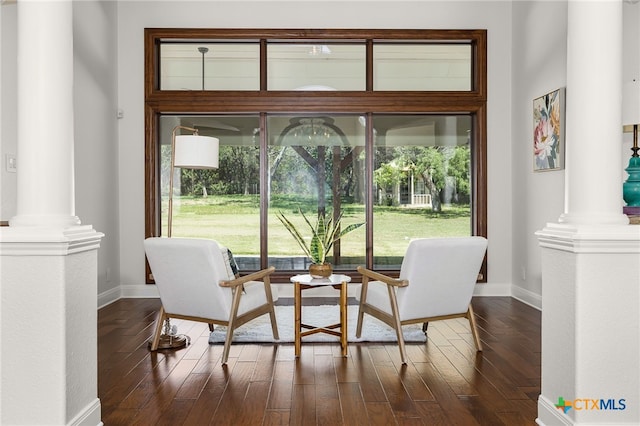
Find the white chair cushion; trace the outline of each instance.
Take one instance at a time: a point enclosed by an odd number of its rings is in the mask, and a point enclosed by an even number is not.
[[[445,315],[458,314],[466,312],[472,297],[477,275],[482,263],[487,246],[487,240],[482,237],[452,237],[454,238],[420,239],[411,241],[403,260],[399,277],[408,281],[408,286],[395,288],[400,321]],[[387,287],[382,281],[371,281],[368,285],[366,302],[384,312],[392,314]],[[356,296],[360,300],[360,293]]]
[[[267,302],[263,283],[256,281],[250,281],[244,284],[244,291],[245,291],[240,300],[239,310],[238,314],[241,315],[263,305]],[[273,302],[274,301],[278,300],[278,293],[276,287],[271,286]]]
[[[401,267],[400,278],[408,280],[409,285],[398,289],[398,307],[401,320],[457,314],[466,312],[472,297],[476,281],[487,247],[487,239],[477,236],[470,237],[430,238],[413,240],[409,246]]]
[[[366,302],[376,308],[390,315],[392,314],[392,311],[390,302],[389,295],[386,284],[380,281],[369,281],[367,289]],[[360,301],[361,297],[361,293],[357,291],[356,296],[356,300]]]

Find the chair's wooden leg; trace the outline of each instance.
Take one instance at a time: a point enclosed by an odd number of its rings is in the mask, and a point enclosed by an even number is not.
[[[228,328],[223,351],[221,363],[224,365],[227,363],[231,344],[233,336],[235,329],[235,324],[237,316],[240,300],[242,293],[241,289],[235,288],[233,291],[233,295],[232,306],[228,323]]]
[[[364,314],[363,307],[366,301],[367,290],[368,284],[368,278],[365,276],[363,276],[362,281],[361,294],[359,306],[358,316],[356,328],[356,337],[359,338],[361,337],[363,321]]]
[[[294,285],[294,344],[294,353],[296,358],[300,357],[301,349],[301,291],[301,287],[299,282],[295,282]]]
[[[269,312],[271,323],[273,335],[275,340],[279,340],[279,335],[275,311],[273,304],[271,304],[270,308],[270,312]]]
[[[230,350],[230,347],[233,335],[233,330],[231,329],[231,325],[230,325],[227,331],[227,335],[225,339],[225,342],[222,357],[221,364],[223,365],[227,364],[229,354]]]
[[[429,323],[428,322],[424,322],[422,328],[422,330],[426,335],[428,327]]]
[[[402,364],[407,364],[406,352],[405,347],[402,329],[401,321],[399,317],[399,312],[397,304],[397,300],[395,290],[396,289],[388,284],[388,291],[390,299],[393,319],[396,331],[398,343],[401,359]]]
[[[159,345],[160,337],[162,333],[163,326],[167,316],[163,307],[161,306],[160,310],[158,314],[155,330],[154,334],[152,338],[150,350],[152,351],[156,351]]]
[[[477,351],[482,352],[482,345],[479,336],[476,323],[474,312],[470,303],[467,313],[467,317],[469,321],[471,330],[474,340]]]
[[[270,312],[269,312],[271,323],[273,335],[275,340],[279,340],[279,334],[277,324],[273,299],[271,288],[270,279],[268,275],[264,277],[263,282],[267,302],[270,307]]]
[[[347,282],[342,282],[340,288],[340,328],[341,334],[340,339],[341,343],[342,355],[343,357],[347,356],[347,346],[348,342],[347,337],[348,330],[347,321],[348,321],[347,314]]]
[[[213,332],[214,330],[214,325],[213,323],[209,323],[208,325],[210,332]]]

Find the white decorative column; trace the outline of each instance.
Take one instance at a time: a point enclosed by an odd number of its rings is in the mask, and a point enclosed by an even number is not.
[[[9,227],[0,228],[0,276],[2,353],[0,359],[2,376],[0,424],[61,425],[101,425],[100,401],[97,396],[97,253],[102,235],[89,225],[82,225],[75,215],[73,154],[74,146],[72,1],[68,0],[52,1],[22,1],[18,2],[18,172],[17,215],[11,219]]]
[[[70,1],[55,2],[27,1],[18,4],[18,130],[19,140],[17,157],[19,161],[17,215],[10,220],[11,225],[22,226],[55,225],[63,227],[79,225],[80,221],[75,215],[73,168],[74,127],[73,112],[73,52],[72,5]]]
[[[640,226],[628,224],[628,218],[622,214],[621,159],[622,122],[621,117],[622,71],[622,1],[568,1],[568,43],[566,119],[566,180],[565,211],[559,220],[537,233],[542,250],[542,383],[538,406],[538,425],[640,425]]]

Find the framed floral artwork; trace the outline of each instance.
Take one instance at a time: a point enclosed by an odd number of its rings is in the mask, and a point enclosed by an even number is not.
[[[533,154],[534,161],[533,165],[534,171],[546,171],[563,169],[564,165],[564,88],[560,88],[533,100]]]

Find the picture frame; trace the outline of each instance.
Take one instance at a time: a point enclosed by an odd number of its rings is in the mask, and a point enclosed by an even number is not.
[[[565,92],[564,88],[559,88],[533,100],[533,168],[534,172],[560,170],[564,168],[564,147],[565,143],[564,139],[565,129],[564,116],[565,100],[564,98]]]

